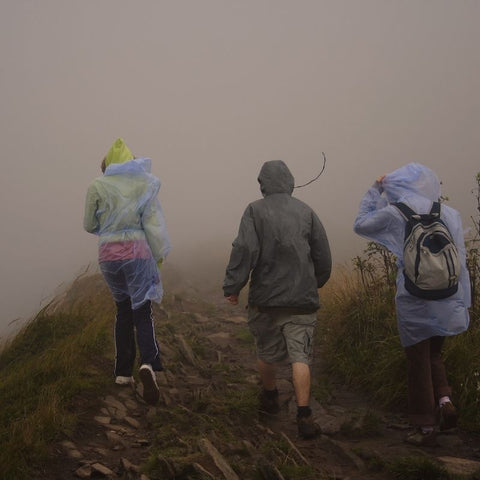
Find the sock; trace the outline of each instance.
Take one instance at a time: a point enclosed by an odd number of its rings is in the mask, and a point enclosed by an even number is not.
[[[452,402],[451,401],[449,396],[444,396],[439,399],[439,405],[440,407],[446,403]]]
[[[268,390],[264,389],[264,393],[267,398],[269,399],[273,399],[278,396],[278,389],[276,388],[273,390]]]
[[[310,416],[312,412],[311,413],[311,408],[308,406],[300,406],[298,407],[297,408],[297,418],[302,418]]]

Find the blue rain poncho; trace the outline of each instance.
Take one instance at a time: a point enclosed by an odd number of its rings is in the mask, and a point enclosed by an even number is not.
[[[103,175],[93,180],[88,189],[85,208],[84,227],[86,231],[99,236],[99,264],[116,302],[130,298],[133,310],[139,307],[147,300],[161,302],[163,290],[157,262],[162,261],[171,249],[162,208],[157,197],[160,187],[160,180],[150,173],[151,167],[151,160],[147,158],[134,158],[122,140],[118,139],[112,146],[105,159],[106,170]]]
[[[237,238],[234,240],[223,286],[225,296],[238,295],[250,278],[249,303],[258,307],[275,308],[292,308],[305,313],[316,311],[319,307],[318,289],[326,283],[330,276],[332,263],[328,239],[323,225],[313,210],[303,202],[291,196],[294,188],[294,178],[284,161],[276,160],[264,163],[258,177],[263,198],[249,204],[242,217]]]
[[[459,213],[449,206],[441,204],[441,218],[449,228],[458,250],[461,267],[458,292],[449,297],[439,300],[426,300],[413,296],[407,292],[404,285],[403,264],[403,246],[406,221],[397,208],[389,204],[396,202],[406,203],[413,210],[420,214],[429,212],[433,201],[438,201],[441,194],[439,181],[434,172],[419,163],[410,163],[385,176],[381,183],[376,182],[367,192],[361,201],[358,215],[354,223],[354,231],[365,238],[383,245],[396,255],[398,268],[396,300],[397,322],[402,346],[407,347],[434,336],[450,336],[458,334],[466,330],[469,324],[470,290],[469,274],[466,265],[466,254],[462,223]]]

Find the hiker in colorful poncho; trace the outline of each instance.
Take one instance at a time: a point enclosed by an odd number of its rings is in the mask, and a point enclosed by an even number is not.
[[[387,247],[397,258],[398,267],[396,301],[397,322],[401,343],[405,350],[408,370],[408,394],[410,422],[417,428],[405,438],[410,443],[423,445],[435,443],[437,423],[442,431],[456,426],[457,412],[451,400],[451,391],[441,356],[441,352],[445,337],[456,335],[466,330],[469,324],[470,286],[468,271],[466,267],[466,253],[461,219],[459,213],[449,206],[441,204],[440,218],[446,225],[457,248],[460,267],[458,274],[458,290],[445,298],[437,299],[419,298],[407,290],[405,279],[404,244],[406,218],[393,203],[402,202],[419,215],[430,213],[433,202],[440,201],[440,181],[432,170],[418,163],[411,163],[379,178],[367,192],[361,201],[358,215],[354,223],[354,232]]]
[[[93,180],[88,189],[85,208],[84,227],[86,231],[99,236],[99,260],[100,268],[114,298],[116,305],[115,339],[116,353],[115,371],[116,383],[121,385],[134,383],[132,375],[136,353],[135,333],[141,361],[139,375],[144,387],[144,399],[151,404],[155,404],[160,396],[154,372],[162,370],[159,348],[155,336],[151,305],[151,301],[160,302],[163,294],[160,272],[160,266],[170,250],[170,243],[161,206],[157,197],[160,187],[160,180],[150,173],[152,160],[145,158],[135,158],[120,137],[112,145],[102,163],[103,175]]]
[[[240,291],[250,279],[248,304],[248,323],[256,343],[258,367],[262,384],[260,399],[260,410],[269,414],[276,414],[279,409],[278,391],[276,385],[276,364],[288,359],[292,365],[293,382],[297,401],[297,420],[299,435],[304,438],[314,438],[319,430],[314,421],[309,404],[311,375],[310,370],[313,347],[313,337],[319,305],[318,289],[326,283],[331,274],[331,257],[329,245],[324,227],[315,213],[308,205],[293,197],[294,178],[283,160],[268,161],[262,166],[258,179],[264,198],[249,204],[241,220],[238,235],[234,242],[223,286],[224,294],[230,303],[237,304]]]

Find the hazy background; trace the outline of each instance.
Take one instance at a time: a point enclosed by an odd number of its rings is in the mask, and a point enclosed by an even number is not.
[[[115,137],[122,136],[136,155],[152,157],[154,173],[163,181],[160,196],[174,248],[167,262],[184,267],[199,259],[206,278],[222,282],[222,271],[208,267],[211,258],[226,262],[244,207],[260,195],[256,178],[263,161],[283,158],[300,184],[310,180],[321,168],[321,151],[327,152],[326,171],[318,181],[294,194],[314,207],[328,231],[336,264],[349,264],[351,257],[361,252],[365,244],[351,229],[361,196],[377,176],[413,160],[432,167],[442,180],[451,205],[460,210],[466,228],[474,211],[474,175],[479,171],[480,115],[480,0],[198,0],[146,1],[0,0],[0,155],[2,166],[0,181],[1,253],[0,336],[10,320],[31,315],[59,285],[70,280],[96,258],[96,238],[82,230],[84,199],[88,183],[100,173],[99,164]]]

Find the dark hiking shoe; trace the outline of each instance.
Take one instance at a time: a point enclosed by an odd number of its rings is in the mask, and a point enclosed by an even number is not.
[[[158,402],[160,394],[158,385],[157,385],[155,373],[152,368],[150,364],[142,364],[139,370],[139,376],[141,381],[143,385],[143,398],[145,402],[151,405],[156,405]]]
[[[271,415],[275,415],[279,413],[280,408],[279,403],[279,397],[278,390],[272,391],[272,392],[262,389],[259,396],[259,409],[261,413],[266,413]]]
[[[421,446],[433,446],[437,445],[436,440],[436,434],[435,430],[427,432],[422,431],[421,427],[417,427],[405,437],[404,441],[410,445]]]
[[[312,414],[308,416],[304,417],[297,417],[298,433],[301,438],[306,439],[311,439],[315,437],[320,433],[320,429],[318,425],[314,422]]]
[[[456,409],[451,402],[446,402],[439,407],[439,427],[441,431],[443,431],[455,428],[457,425],[457,421],[458,417]]]

